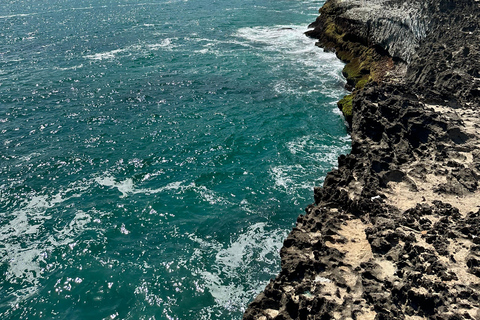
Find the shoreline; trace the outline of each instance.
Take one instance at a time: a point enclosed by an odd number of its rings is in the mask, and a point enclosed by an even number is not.
[[[446,1],[382,0],[327,0],[308,35],[319,39],[318,45],[327,50],[335,51],[339,58],[347,63],[343,72],[352,93],[338,103],[351,127],[352,152],[338,158],[338,169],[327,174],[323,187],[315,188],[315,203],[306,208],[306,214],[298,217],[296,225],[284,242],[281,252],[281,271],[253,301],[244,314],[244,319],[480,319],[480,100],[480,3],[475,0]]]

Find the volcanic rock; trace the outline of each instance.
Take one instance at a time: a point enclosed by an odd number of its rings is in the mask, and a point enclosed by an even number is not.
[[[480,319],[480,32],[480,2],[475,0],[327,0],[308,35],[317,38],[319,47],[336,52],[338,57],[347,63],[344,73],[352,94],[338,103],[350,124],[353,151],[338,158],[338,168],[328,174],[322,187],[314,188],[315,203],[306,208],[306,214],[299,216],[281,251],[281,271],[251,303],[244,314],[244,319]]]

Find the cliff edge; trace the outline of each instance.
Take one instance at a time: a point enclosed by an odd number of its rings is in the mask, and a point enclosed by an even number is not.
[[[347,63],[344,71],[351,94],[338,103],[351,125],[352,153],[338,158],[338,168],[327,175],[323,186],[315,189],[315,201],[298,220],[281,249],[281,271],[251,303],[244,314],[244,320],[325,319],[480,319],[480,2],[476,0],[447,1],[443,0],[327,0],[308,35],[319,39],[318,45],[334,52]]]

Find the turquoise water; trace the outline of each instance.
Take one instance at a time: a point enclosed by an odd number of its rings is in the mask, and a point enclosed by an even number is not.
[[[93,1],[68,0],[24,1],[4,0],[0,9],[0,319],[240,319],[246,306],[279,270],[279,247],[305,206],[313,202],[313,186],[322,184],[324,175],[335,166],[338,154],[349,152],[350,141],[335,103],[344,93],[340,61],[314,46],[314,41],[302,35],[308,23],[314,20],[323,1],[272,0],[186,1],[97,0]]]

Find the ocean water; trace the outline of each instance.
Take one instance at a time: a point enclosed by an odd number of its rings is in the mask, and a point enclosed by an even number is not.
[[[330,53],[325,53],[303,34],[324,1],[276,0],[149,0],[2,0],[0,16],[0,319],[240,319],[246,306],[280,270],[279,248],[298,216],[313,199],[313,186],[322,184],[325,174],[335,166],[338,155],[350,151],[350,140],[335,103],[345,94],[340,62]]]

